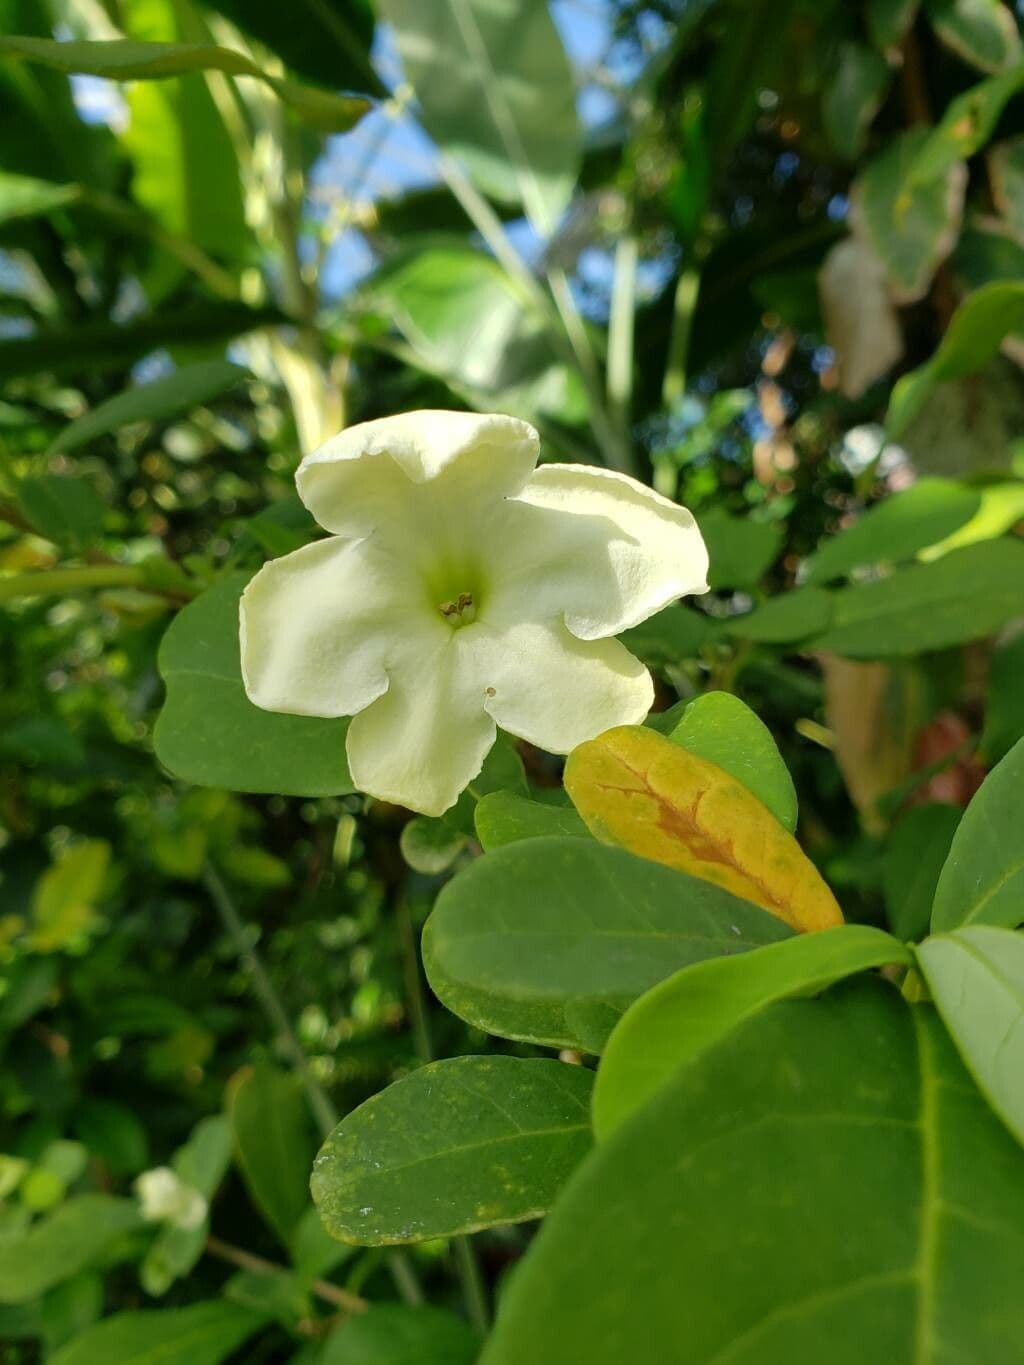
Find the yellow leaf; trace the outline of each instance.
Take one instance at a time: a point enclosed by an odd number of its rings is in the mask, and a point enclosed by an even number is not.
[[[644,727],[617,727],[578,747],[567,759],[565,787],[592,834],[603,841],[713,883],[760,906],[802,932],[843,924],[842,914],[828,886],[792,836],[751,792],[723,770]]]

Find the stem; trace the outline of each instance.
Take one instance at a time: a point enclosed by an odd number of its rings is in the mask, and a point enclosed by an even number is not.
[[[123,587],[139,587],[160,594],[159,590],[150,588],[146,581],[145,570],[139,565],[103,564],[61,568],[31,572],[0,579],[0,602],[18,598],[71,593],[94,588]]]
[[[617,244],[608,333],[607,389],[610,414],[622,434],[628,437],[633,380],[634,331],[638,245],[635,237],[628,235],[621,238]]]
[[[337,1124],[338,1116],[328,1096],[310,1069],[308,1057],[297,1038],[278,994],[259,957],[249,942],[245,925],[223,881],[211,864],[207,863],[202,871],[202,880],[228,932],[234,941],[238,956],[251,977],[254,989],[268,1019],[281,1038],[284,1048],[301,1079],[312,1111],[323,1136],[327,1136]]]
[[[237,1247],[211,1235],[207,1239],[205,1248],[208,1253],[249,1272],[259,1275],[288,1274],[287,1268]],[[316,1279],[309,1284],[312,1291],[327,1302],[350,1313],[363,1313],[370,1307],[368,1300],[324,1280]]]
[[[675,291],[673,319],[662,391],[663,406],[671,407],[683,397],[686,388],[688,355],[692,326],[700,285],[700,272],[690,265],[680,274]]]
[[[402,946],[403,966],[406,982],[409,1010],[417,1052],[425,1065],[433,1060],[433,1052],[429,1029],[427,1007],[416,947],[412,918],[407,901],[403,898],[397,906],[397,917]],[[489,1309],[486,1289],[470,1236],[457,1236],[452,1239],[455,1257],[468,1315],[474,1327],[481,1335],[485,1335],[489,1326]]]

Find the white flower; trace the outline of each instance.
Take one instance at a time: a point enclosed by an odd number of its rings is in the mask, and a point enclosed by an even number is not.
[[[140,1203],[140,1213],[146,1221],[165,1222],[185,1230],[194,1230],[201,1225],[208,1211],[207,1201],[199,1191],[184,1182],[173,1169],[165,1166],[148,1170],[140,1174],[134,1183],[134,1188]]]
[[[450,807],[482,767],[499,727],[550,752],[563,753],[610,727],[643,720],[654,692],[648,671],[612,636],[642,621],[684,594],[706,591],[707,553],[691,513],[624,475],[590,467],[552,463],[535,469],[539,440],[532,426],[507,416],[425,411],[364,423],[347,430],[304,459],[297,473],[298,492],[315,519],[333,535],[264,566],[243,593],[240,615],[242,672],[249,700],[267,710],[322,717],[353,716],[346,743],[355,786],[373,796],[434,816]]]

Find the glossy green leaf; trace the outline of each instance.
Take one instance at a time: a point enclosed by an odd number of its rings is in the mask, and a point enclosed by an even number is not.
[[[141,1219],[134,1201],[102,1194],[80,1194],[70,1198],[53,1212],[36,1222],[25,1232],[0,1240],[0,1304],[25,1303],[104,1257],[115,1242],[141,1226]]]
[[[909,809],[890,832],[882,858],[882,886],[888,920],[893,933],[904,941],[920,939],[928,930],[936,886],[962,815],[958,807],[935,802]]]
[[[958,307],[938,349],[927,363],[901,378],[893,390],[886,421],[888,433],[892,439],[897,439],[921,411],[936,384],[980,371],[996,354],[1004,338],[1024,326],[1024,282],[1000,281],[984,286],[970,294]]]
[[[179,778],[202,785],[236,790],[312,796],[341,794],[353,791],[345,754],[346,721],[300,717],[262,711],[247,700],[241,678],[238,630],[238,602],[249,575],[242,573],[229,574],[181,611],[164,636],[157,661],[167,687],[167,698],[156,725],[154,744],[158,759]]]
[[[935,1004],[965,1064],[993,1108],[1020,1143],[1024,1144],[1024,1088],[1020,1085],[1024,1058],[1024,937],[1008,929],[977,923],[926,939],[916,950],[917,958]]]
[[[480,1341],[465,1320],[448,1311],[431,1307],[413,1308],[391,1303],[375,1303],[366,1313],[354,1315],[334,1330],[325,1343],[317,1365],[473,1365],[479,1351]]]
[[[912,168],[931,132],[925,127],[914,127],[898,135],[860,174],[852,190],[854,227],[884,264],[895,301],[911,302],[925,295],[937,267],[955,246],[961,218],[967,169],[959,162],[949,167],[941,177],[913,186],[909,180]]]
[[[56,543],[77,549],[95,539],[101,532],[106,511],[106,505],[89,483],[79,478],[48,474],[21,479],[16,488],[17,503],[24,517],[39,534]]]
[[[81,446],[132,422],[155,422],[187,412],[203,405],[240,382],[249,372],[230,362],[218,360],[185,366],[165,376],[127,390],[104,402],[63,429],[51,446],[51,453],[64,452]]]
[[[899,564],[914,557],[919,551],[944,539],[966,523],[981,508],[979,493],[951,479],[922,478],[908,488],[869,508],[853,524],[825,542],[805,564],[805,581],[822,584],[850,575],[856,570],[886,564]]]
[[[784,533],[782,527],[775,523],[754,521],[748,518],[734,517],[718,508],[698,516],[698,523],[709,553],[709,584],[714,591],[756,588],[779,553]]]
[[[723,769],[744,784],[777,818],[792,834],[797,824],[797,797],[793,782],[771,733],[754,711],[732,694],[709,691],[688,704],[680,721],[668,735],[672,741]]]
[[[287,1247],[308,1205],[308,1171],[314,1147],[307,1104],[300,1079],[263,1061],[240,1072],[229,1086],[227,1105],[237,1160],[253,1200]]]
[[[552,347],[547,321],[492,257],[467,245],[424,246],[387,265],[372,279],[367,292],[397,326],[426,369],[466,394],[475,406],[491,405],[527,417],[544,414],[578,422],[587,411],[577,376],[565,366]]]
[[[972,65],[983,71],[998,72],[1020,62],[1022,54],[1021,40],[1013,10],[1000,0],[925,0],[926,13],[938,37],[954,52]]]
[[[384,1089],[349,1114],[327,1139],[314,1163],[311,1188],[322,1219],[333,1236],[362,1246],[414,1242],[542,1217],[564,1183],[591,1146],[589,1104],[594,1075],[583,1068],[551,1060],[465,1056],[429,1064]]]
[[[855,42],[845,42],[840,46],[836,68],[824,92],[822,108],[825,129],[831,144],[842,157],[853,161],[863,150],[871,122],[881,106],[892,78],[892,69],[884,58],[867,45]]]
[[[567,1360],[609,1365],[636,1358],[682,1365],[861,1365],[880,1363],[1018,1365],[1024,1360],[1024,1304],[1016,1290],[1024,1274],[1024,1244],[1016,1212],[1024,1198],[1024,1154],[989,1111],[930,1007],[908,1006],[890,986],[865,982],[838,988],[819,1001],[781,1003],[755,1017],[695,1061],[589,1157],[571,1181],[508,1286],[480,1365],[564,1365]]]
[[[650,666],[661,668],[677,666],[686,660],[699,657],[701,648],[716,635],[716,623],[709,617],[690,607],[673,604],[637,626],[625,631],[620,637],[629,650]]]
[[[985,761],[991,765],[999,762],[1024,735],[1024,687],[1020,686],[1024,674],[1024,631],[997,647],[992,654],[989,673],[984,726],[980,743],[980,751]]]
[[[217,1365],[235,1351],[266,1323],[265,1315],[224,1301],[211,1300],[182,1308],[132,1311],[117,1313],[87,1329],[50,1357],[49,1365],[151,1365]]]
[[[465,868],[442,890],[423,935],[423,961],[433,992],[454,1013],[488,1032],[553,1046],[586,1046],[594,1039],[588,1023],[581,1023],[588,1010],[609,1005],[615,1012],[687,963],[788,938],[791,931],[781,920],[707,882],[582,838],[527,839],[494,851]]]
[[[603,1053],[593,1100],[594,1133],[603,1142],[687,1065],[744,1022],[780,1000],[817,993],[845,977],[892,963],[911,965],[911,952],[892,937],[873,927],[850,924],[794,938],[733,957],[711,959],[681,970],[633,1003],[614,1030]]]
[[[281,323],[286,319],[276,307],[253,308],[233,301],[212,301],[154,314],[126,324],[95,319],[31,336],[0,341],[0,380],[47,371],[59,375],[80,373],[82,357],[88,354],[91,372],[100,373],[133,363],[136,359],[157,348],[195,344],[219,345],[254,330]]]
[[[485,795],[477,805],[474,816],[477,836],[485,851],[525,839],[551,835],[590,837],[585,824],[571,805],[557,805],[531,800],[515,793],[500,791]]]
[[[759,643],[780,645],[797,643],[824,630],[832,618],[832,599],[828,593],[814,586],[795,589],[773,598],[747,614],[727,618],[721,623],[723,632],[741,639]]]
[[[833,595],[834,609],[832,627],[812,643],[816,649],[829,650],[852,659],[877,659],[901,657],[945,648],[990,634],[1019,613],[1024,593],[1024,543],[1006,539],[966,546],[930,563],[916,565],[880,580],[844,588]]]
[[[369,100],[354,96],[341,96],[271,76],[241,52],[208,44],[136,41],[129,39],[102,41],[58,41],[26,36],[0,36],[0,58],[29,60],[68,74],[87,74],[118,81],[161,80],[199,71],[219,71],[232,76],[249,76],[265,82],[298,116],[321,132],[342,132],[350,129],[370,107]]]
[[[416,0],[381,0],[380,13],[392,26],[405,73],[421,105],[424,125],[440,146],[465,164],[482,191],[502,202],[521,202],[528,216],[541,232],[551,231],[567,204],[579,173],[581,139],[576,113],[574,76],[545,0],[438,0],[427,8]]]
[[[1024,921],[1024,838],[1021,833],[1020,816],[1024,787],[1024,740],[1020,740],[989,774],[968,807],[960,823],[936,887],[931,928],[937,934],[968,924],[977,923],[1013,928]]]

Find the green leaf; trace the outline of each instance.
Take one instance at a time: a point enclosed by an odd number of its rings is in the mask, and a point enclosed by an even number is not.
[[[1024,937],[1008,929],[979,924],[958,928],[949,934],[930,937],[916,948],[917,959],[935,1004],[965,1064],[992,1107],[1020,1143],[1024,1144],[1024,1090],[1019,1082],[1024,1061]]]
[[[473,1365],[480,1348],[479,1339],[464,1320],[445,1310],[431,1307],[408,1307],[398,1304],[381,1303],[371,1305],[367,1312],[352,1316],[332,1332],[325,1343],[317,1365]]]
[[[48,474],[21,479],[16,488],[16,498],[21,511],[34,530],[48,540],[77,549],[95,539],[102,530],[107,506],[90,485],[84,479]]]
[[[707,692],[688,704],[680,721],[668,736],[674,742],[723,769],[744,784],[776,817],[792,834],[797,824],[797,796],[792,779],[770,731],[753,711],[734,695],[723,692]]]
[[[910,808],[889,833],[882,861],[882,886],[888,920],[894,934],[904,941],[920,939],[928,930],[936,886],[962,815],[958,807],[936,803]]]
[[[74,1133],[94,1157],[102,1161],[113,1175],[119,1177],[134,1176],[149,1163],[149,1146],[145,1128],[134,1112],[126,1106],[115,1101],[98,1098],[86,1098],[75,1111],[73,1126]]]
[[[958,162],[970,158],[986,144],[994,132],[1006,103],[1024,87],[1024,69],[1016,68],[974,85],[950,102],[938,126],[923,140],[907,172],[907,186],[925,185],[945,173]]]
[[[816,994],[845,977],[892,963],[911,965],[912,955],[900,942],[876,928],[852,924],[803,935],[733,957],[711,959],[683,969],[632,1004],[612,1033],[601,1060],[593,1106],[595,1136],[603,1142],[681,1070],[751,1017],[786,997]]]
[[[916,565],[884,579],[844,588],[833,594],[833,626],[813,642],[816,649],[829,650],[852,659],[875,659],[901,657],[945,648],[988,635],[1019,614],[1024,588],[1024,543],[1003,539],[966,546],[932,562]]]
[[[77,448],[130,423],[161,421],[201,406],[237,384],[248,375],[248,370],[227,361],[217,360],[185,366],[164,377],[136,386],[104,402],[63,429],[51,446],[51,453],[64,452]]]
[[[78,200],[81,194],[81,187],[73,184],[58,184],[51,181],[0,170],[0,224],[18,219],[42,216]]]
[[[401,853],[408,865],[414,870],[427,875],[437,875],[445,871],[454,861],[465,846],[465,837],[442,819],[420,816],[415,816],[403,826],[399,840]]]
[[[474,815],[477,838],[486,851],[522,840],[548,835],[556,835],[590,838],[589,834],[583,821],[570,805],[554,805],[528,799],[515,793],[500,791],[485,795],[477,805]]]
[[[567,205],[579,173],[581,136],[576,114],[574,76],[545,0],[523,0],[516,5],[495,4],[493,0],[438,0],[427,8],[416,0],[380,0],[380,13],[392,25],[406,77],[416,92],[426,129],[442,148],[464,163],[482,191],[501,202],[520,202],[538,231],[549,233]]]
[[[805,582],[820,584],[851,575],[854,571],[884,564],[896,565],[913,558],[918,551],[941,541],[970,520],[980,508],[981,498],[977,492],[953,480],[938,478],[922,478],[907,489],[883,500],[863,513],[852,525],[824,543],[805,565]]]
[[[778,645],[795,644],[825,629],[832,618],[832,600],[829,594],[818,587],[808,586],[789,591],[771,599],[753,611],[739,616],[725,618],[721,627],[724,633],[757,643]]]
[[[1024,236],[1024,135],[1000,142],[989,150],[987,161],[993,197],[1001,215],[1011,227],[1018,240]]]
[[[870,124],[880,108],[892,79],[892,70],[886,60],[870,47],[858,42],[845,42],[840,45],[837,66],[824,92],[822,109],[825,130],[833,147],[845,159],[853,161],[861,154],[866,143]]]
[[[0,341],[0,380],[44,372],[60,375],[80,375],[83,355],[89,358],[90,371],[97,374],[126,366],[156,348],[197,344],[218,345],[259,328],[275,325],[287,320],[276,307],[252,308],[239,302],[206,302],[163,312],[126,324],[101,320],[82,322],[62,330],[54,329],[31,336]]]
[[[289,1246],[296,1229],[309,1204],[308,1172],[314,1151],[308,1109],[300,1079],[263,1062],[240,1071],[229,1088],[227,1107],[238,1161],[251,1196],[285,1246]]]
[[[915,20],[920,0],[867,0],[866,13],[867,21],[872,40],[879,49],[884,52],[899,47]]]
[[[118,1240],[141,1226],[141,1219],[134,1201],[101,1194],[84,1194],[71,1197],[51,1214],[36,1222],[25,1232],[0,1239],[0,1304],[23,1304],[99,1261]]]
[[[327,720],[266,712],[254,706],[246,697],[241,677],[238,629],[238,602],[249,575],[232,572],[181,611],[164,636],[157,660],[167,688],[167,698],[156,725],[154,744],[158,759],[175,775],[189,782],[239,791],[312,796],[344,794],[353,791],[345,754],[346,720]]]
[[[250,34],[278,54],[287,67],[299,75],[328,87],[381,93],[381,86],[370,62],[369,53],[374,33],[373,10],[365,0],[347,0],[344,5],[324,4],[319,0],[299,0],[285,8],[275,0],[203,0],[212,8],[225,15],[244,32]]]
[[[36,951],[43,952],[59,951],[91,928],[94,918],[94,907],[101,894],[110,858],[110,845],[104,840],[84,840],[72,846],[40,878],[33,891],[31,941]]]
[[[1020,686],[1024,673],[1024,632],[998,646],[993,652],[989,672],[984,726],[980,742],[980,753],[989,766],[999,762],[1024,735],[1024,688]]]
[[[1024,282],[998,281],[974,290],[958,307],[939,347],[928,362],[900,379],[893,390],[886,420],[887,431],[891,439],[898,439],[921,411],[936,384],[980,371],[996,354],[1004,338],[1024,326]]]
[[[606,1005],[618,1010],[678,968],[706,957],[735,952],[788,937],[791,931],[781,920],[707,882],[581,838],[528,839],[494,851],[465,868],[442,891],[422,936],[424,966],[434,993],[455,1014],[488,1032],[553,1046],[589,1046],[579,1024],[579,1011]]]
[[[931,927],[936,934],[976,922],[1012,928],[1024,921],[1024,839],[1021,834],[1020,813],[1024,787],[1024,740],[1019,741],[986,778],[962,817],[936,888]]]
[[[907,303],[924,297],[936,269],[956,244],[967,177],[966,168],[960,161],[949,167],[941,177],[916,186],[910,182],[910,173],[931,132],[927,127],[914,127],[898,135],[880,156],[871,161],[856,180],[852,192],[854,229],[882,261],[896,302]]]
[[[986,484],[979,489],[980,505],[975,515],[958,530],[942,541],[921,552],[920,558],[927,561],[944,555],[957,548],[1002,536],[1024,518],[1024,482],[1014,482]]]
[[[316,1159],[311,1184],[314,1200],[330,1233],[341,1240],[364,1246],[423,1241],[541,1217],[548,1211],[562,1185],[591,1147],[589,1104],[594,1075],[583,1068],[551,1060],[465,1056],[429,1064],[387,1087],[350,1113],[327,1139]]]
[[[565,1365],[566,1360],[611,1365],[636,1357],[682,1365],[861,1365],[879,1363],[1020,1365],[1024,1358],[1024,1305],[1017,1290],[1024,1273],[1024,1243],[1015,1213],[1024,1198],[1024,1157],[977,1093],[932,1009],[907,1006],[890,986],[866,982],[839,988],[820,1001],[779,1003],[742,1026],[684,1070],[580,1167],[505,1290],[497,1323],[480,1365]]]
[[[49,1358],[49,1365],[163,1365],[217,1365],[238,1348],[266,1323],[265,1315],[230,1303],[213,1300],[182,1308],[132,1311],[117,1313],[89,1328]]]
[[[729,589],[751,589],[757,587],[779,553],[784,535],[782,525],[732,516],[718,508],[698,515],[698,523],[710,557],[709,582],[713,591]]]
[[[650,666],[661,668],[677,666],[686,660],[699,657],[702,646],[712,639],[716,633],[715,622],[695,609],[674,603],[640,624],[625,631],[620,638],[629,650]]]
[[[953,52],[982,71],[998,72],[1020,61],[1022,52],[1021,40],[1014,14],[1001,0],[925,0],[926,13],[937,35]]]
[[[367,287],[370,297],[399,329],[426,369],[466,395],[475,406],[495,405],[524,417],[544,414],[579,423],[587,409],[577,378],[554,353],[547,321],[491,256],[465,245],[426,246],[410,251],[380,270]]]
[[[117,81],[161,80],[199,71],[219,71],[232,76],[250,76],[266,83],[298,116],[321,132],[345,132],[370,108],[370,102],[362,97],[336,95],[272,76],[240,52],[208,44],[133,41],[129,39],[102,41],[57,41],[27,36],[0,37],[0,57],[27,59],[68,74],[87,74]]]

